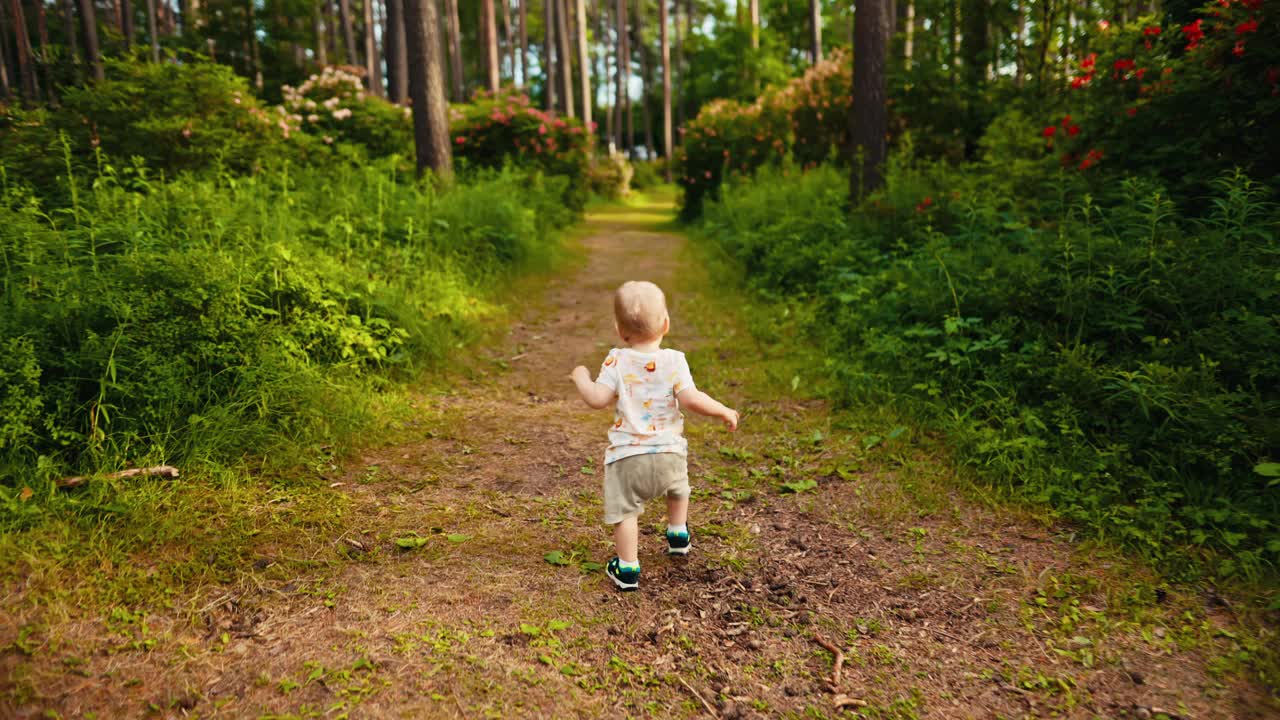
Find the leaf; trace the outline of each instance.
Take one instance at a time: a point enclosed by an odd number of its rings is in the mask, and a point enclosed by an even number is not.
[[[899,437],[906,432],[907,428],[903,426],[896,426],[888,435],[888,440],[895,440]]]
[[[552,632],[564,630],[572,626],[572,622],[556,619],[554,619],[548,622],[547,629]]]
[[[595,469],[589,465],[585,465],[580,468],[581,474],[586,475],[595,475],[596,473]]]
[[[555,550],[544,555],[544,560],[548,563],[559,566],[565,566],[570,564],[569,560],[564,555],[563,551]]]
[[[797,390],[800,383],[800,378],[798,375],[794,375],[791,381],[791,389],[793,392]]]
[[[412,549],[421,547],[427,543],[430,538],[414,535],[397,538],[394,544],[403,549]]]
[[[863,439],[863,444],[864,450],[868,450],[879,444],[883,439],[881,436],[872,434]]]
[[[604,564],[592,561],[586,561],[580,564],[580,569],[584,572],[597,572],[605,568]]]
[[[1280,463],[1274,462],[1256,464],[1253,469],[1255,473],[1265,477],[1280,478]]]
[[[457,543],[465,542],[473,537],[471,535],[458,533],[457,533],[452,534],[448,534],[447,538],[450,542]]]
[[[819,485],[814,479],[806,479],[797,481],[780,484],[780,492],[785,493],[799,493],[814,489]]]
[[[536,637],[540,635],[542,631],[540,627],[522,622],[519,627],[521,632],[532,637]]]

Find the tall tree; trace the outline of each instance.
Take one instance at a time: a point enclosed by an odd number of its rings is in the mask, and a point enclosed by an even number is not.
[[[447,178],[452,175],[452,158],[449,136],[447,105],[443,72],[437,8],[435,0],[404,0],[410,95],[413,109],[416,156],[419,174],[428,169],[440,177]]]
[[[120,0],[120,4],[122,19],[121,32],[124,49],[126,54],[130,53],[136,30],[134,24],[134,10],[131,0]]]
[[[53,72],[54,69],[52,59],[54,57],[50,42],[47,18],[48,5],[41,0],[37,0],[37,31],[40,44],[40,63],[43,71],[45,90],[48,100],[56,105],[57,101]]]
[[[503,35],[505,42],[506,55],[509,68],[510,77],[513,84],[514,84],[517,71],[517,58],[515,38],[512,31],[513,26],[511,17],[509,0],[501,0],[500,8],[503,27]]]
[[[38,100],[38,87],[34,59],[24,11],[21,0],[10,0],[15,40],[15,48],[18,66],[18,73],[24,97],[33,102]]]
[[[529,84],[529,74],[530,70],[529,55],[528,28],[528,4],[530,0],[519,0],[519,26],[521,69],[520,86],[523,87]]]
[[[541,62],[544,79],[544,108],[548,111],[553,111],[558,107],[557,72],[557,59],[553,57],[556,43],[555,0],[543,0],[543,15],[544,29],[543,48]]]
[[[882,167],[887,154],[887,131],[888,127],[886,66],[891,24],[891,0],[860,0],[854,20],[855,47],[853,72],[850,132],[852,158],[850,180],[850,195],[852,202],[857,203],[868,193],[878,189],[883,183]]]
[[[659,0],[659,15],[661,56],[663,91],[663,154],[666,159],[664,173],[666,182],[672,182],[672,137],[673,133],[672,122],[672,84],[669,33],[668,0]]]
[[[364,56],[368,90],[376,96],[383,96],[384,92],[381,77],[381,65],[377,49],[374,14],[374,0],[362,0],[364,24]]]
[[[327,43],[325,34],[323,2],[319,2],[314,5],[312,22],[315,39],[315,45],[314,49],[317,62],[321,67],[328,65]]]
[[[159,47],[158,24],[156,0],[147,0],[147,12],[148,34],[150,43],[152,62],[159,63]],[[252,17],[252,0],[249,0],[250,4],[250,18]],[[252,28],[252,20],[251,18],[250,25]]]
[[[345,48],[345,62],[350,65],[358,65],[359,61],[354,30],[354,22],[350,4],[351,0],[338,0],[339,10]],[[251,4],[255,0],[250,0]]]
[[[8,12],[4,3],[0,1],[0,97],[7,99],[11,97],[13,92],[10,76],[11,71],[10,64],[10,55],[7,43],[9,32]]]
[[[593,120],[593,102],[591,80],[592,69],[588,49],[588,34],[586,8],[585,0],[576,0],[576,6],[574,32],[577,42],[578,56],[580,75],[580,92],[582,99],[582,119],[589,134]]]
[[[916,10],[914,0],[906,0],[905,19],[903,52],[904,66],[906,69],[910,69],[913,61],[916,24]]]
[[[649,60],[649,48],[644,41],[643,30],[643,24],[646,7],[645,0],[635,0],[638,4],[636,18],[631,30],[633,43],[638,48],[641,67],[641,89],[640,98],[642,119],[645,142],[646,159],[651,159],[655,152],[655,147],[652,123],[650,96],[652,85],[652,65]]]
[[[575,117],[573,81],[573,69],[571,45],[571,39],[569,35],[568,10],[568,0],[554,0],[555,6],[558,44],[557,53],[557,63],[561,85],[562,109],[569,118]]]
[[[674,6],[673,21],[675,33],[675,39],[673,51],[675,56],[673,85],[675,121],[676,127],[684,127],[683,80],[685,69],[684,63],[683,36],[681,18],[681,0],[674,0]],[[672,138],[679,142],[679,138]]]
[[[608,13],[608,0],[597,0],[597,12],[596,16],[597,30],[602,48],[603,72],[601,77],[606,89],[605,96],[611,99],[605,113],[606,136],[610,145],[616,147],[618,143],[618,137],[616,131],[616,112],[615,71],[614,55],[611,51],[609,37],[607,17]]]
[[[452,83],[452,97],[455,102],[462,102],[465,96],[461,43],[461,28],[458,11],[458,0],[446,0],[447,13],[446,22],[448,27],[449,61]]]
[[[78,34],[75,21],[74,0],[62,0],[62,12],[64,23],[64,35],[73,69],[73,78],[78,82],[81,76],[81,63],[78,45]]]
[[[821,61],[823,57],[822,42],[822,17],[820,0],[810,0],[809,4],[810,26],[810,54],[811,62],[815,65]]]
[[[494,0],[481,0],[481,17],[480,21],[482,33],[481,41],[483,54],[483,64],[485,71],[488,91],[494,94],[498,92],[500,84],[499,68],[500,68]]]
[[[94,80],[101,82],[104,78],[104,70],[98,40],[96,10],[93,0],[79,0],[79,9],[85,37],[85,50],[88,62],[92,68]]]
[[[759,0],[750,0],[749,4],[750,22],[750,38],[751,46],[754,50],[759,48],[760,32],[760,11]]]
[[[408,65],[405,32],[404,0],[386,0],[386,26],[384,44],[388,74],[388,88],[390,101],[399,104],[406,104],[408,97]]]
[[[629,13],[628,0],[617,0],[618,70],[619,77],[618,92],[618,110],[619,114],[618,129],[621,139],[621,148],[630,158],[633,142],[633,125],[630,96],[630,77],[631,53],[629,35]]]

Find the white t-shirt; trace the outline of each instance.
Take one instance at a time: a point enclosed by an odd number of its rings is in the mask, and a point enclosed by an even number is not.
[[[683,416],[679,411],[676,394],[695,387],[685,356],[679,351],[664,348],[652,353],[645,353],[626,348],[613,348],[604,361],[596,382],[613,389],[617,396],[614,422],[609,432],[610,445],[606,451],[605,463],[609,464],[624,458],[647,453],[674,453],[687,456],[687,442],[683,435]]]

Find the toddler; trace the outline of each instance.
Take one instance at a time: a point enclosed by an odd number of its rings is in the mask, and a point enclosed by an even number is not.
[[[613,525],[617,555],[607,564],[607,574],[622,591],[637,590],[640,572],[638,557],[638,519],[646,502],[659,495],[666,495],[668,555],[686,555],[692,546],[686,520],[690,490],[687,467],[687,442],[683,435],[682,409],[721,419],[731,431],[736,430],[740,414],[696,389],[683,352],[660,347],[671,326],[663,292],[654,283],[630,281],[619,287],[614,296],[615,329],[624,346],[610,350],[594,383],[586,367],[577,366],[570,375],[584,401],[595,410],[615,404],[615,415],[605,456],[604,489],[605,523]]]

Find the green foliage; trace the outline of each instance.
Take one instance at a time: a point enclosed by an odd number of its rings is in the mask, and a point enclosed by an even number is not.
[[[788,152],[807,167],[842,156],[848,119],[851,60],[847,53],[837,52],[788,84],[771,89],[750,104],[718,99],[703,106],[698,116],[681,129],[683,140],[676,157],[678,166],[677,181],[684,191],[684,216],[691,217],[699,215],[704,198],[715,198],[722,183],[731,176],[749,174],[765,164],[779,162]]]
[[[551,255],[553,231],[575,217],[560,201],[566,181],[490,171],[443,191],[408,182],[393,159],[359,169],[340,164],[242,177],[183,178],[171,183],[145,182],[146,172],[124,175],[107,161],[93,179],[72,178],[73,186],[83,186],[67,209],[51,213],[24,187],[9,181],[0,200],[0,308],[0,410],[0,476],[38,488],[53,475],[152,461],[192,467],[319,441],[331,442],[367,422],[375,389],[443,360],[497,308],[483,299],[503,276]]]
[[[592,194],[605,199],[617,200],[629,194],[631,189],[631,183],[635,170],[635,165],[627,160],[625,153],[613,152],[607,155],[597,155],[589,170],[589,187]]]
[[[360,75],[335,67],[326,67],[318,74],[314,74],[296,88],[287,85],[282,87],[284,113],[277,111],[291,128],[316,136],[326,144],[345,142],[360,145],[372,158],[407,153],[413,146],[412,114],[409,108],[401,107],[365,92]]]
[[[810,297],[816,308],[811,332],[825,343],[835,398],[844,403],[890,401],[914,408],[950,432],[963,458],[990,480],[1055,509],[1095,534],[1142,550],[1174,569],[1188,570],[1210,557],[1220,575],[1252,575],[1277,565],[1280,491],[1258,468],[1275,461],[1280,447],[1280,299],[1276,237],[1280,214],[1259,185],[1234,172],[1216,180],[1208,214],[1200,219],[1179,214],[1158,185],[1132,178],[1092,196],[1077,172],[1048,169],[1012,138],[1026,120],[1011,114],[989,133],[983,145],[994,157],[960,169],[897,157],[890,170],[887,189],[851,217],[844,208],[847,177],[828,167],[798,177],[773,168],[734,185],[706,211],[705,230],[743,266],[752,284],[767,294]],[[1011,186],[994,154],[1008,153],[1019,167],[1019,186]]]
[[[582,209],[587,195],[590,136],[579,120],[553,116],[532,106],[528,96],[511,89],[506,89],[494,97],[483,91],[476,94],[471,104],[451,107],[451,128],[455,158],[474,167],[499,168],[510,163],[565,177],[570,181],[563,199],[576,209]]]
[[[1213,3],[1203,6],[1189,24],[1164,26],[1155,18],[1097,32],[1090,52],[1073,68],[1066,103],[1067,117],[1055,119],[1043,132],[1064,165],[1084,171],[1101,166],[1157,177],[1178,196],[1195,200],[1210,192],[1214,179],[1239,167],[1263,183],[1280,179],[1280,152],[1274,144],[1275,127],[1280,126],[1280,25],[1260,0]]]

